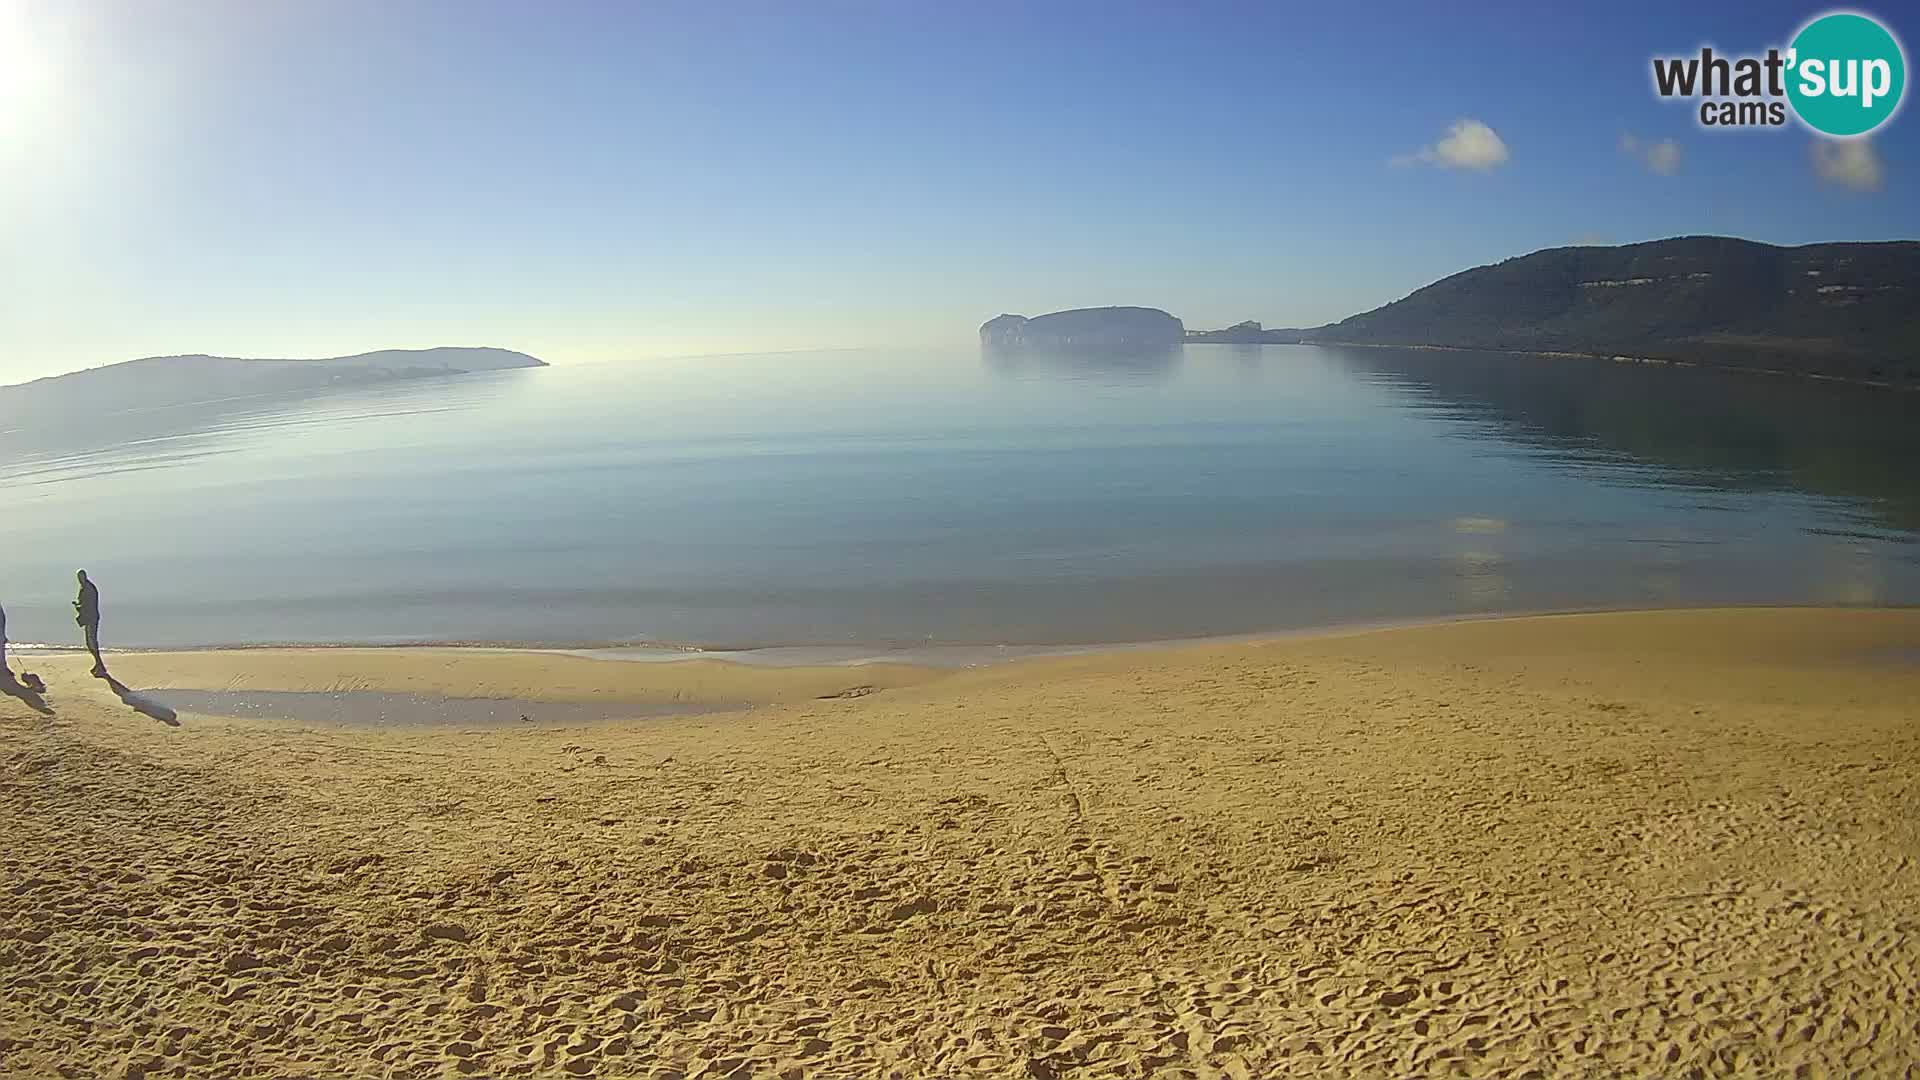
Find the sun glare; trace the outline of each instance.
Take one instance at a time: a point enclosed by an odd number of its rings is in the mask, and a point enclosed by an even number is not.
[[[24,131],[43,112],[54,83],[54,66],[48,51],[35,34],[20,4],[12,0],[0,0],[0,134],[11,135]]]

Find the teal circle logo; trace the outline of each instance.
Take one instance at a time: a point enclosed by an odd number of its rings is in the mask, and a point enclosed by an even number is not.
[[[1905,56],[1898,40],[1884,27],[1872,18],[1849,11],[1820,16],[1801,30],[1791,44],[1787,93],[1793,108],[1804,123],[1820,132],[1838,138],[1868,134],[1892,117],[1901,102],[1905,83]]]

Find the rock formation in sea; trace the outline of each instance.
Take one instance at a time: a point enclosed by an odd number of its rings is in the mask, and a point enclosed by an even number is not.
[[[1005,313],[983,323],[979,331],[983,347],[1145,347],[1177,345],[1185,338],[1185,328],[1179,319],[1160,309],[1118,306],[1060,311],[1032,318]]]

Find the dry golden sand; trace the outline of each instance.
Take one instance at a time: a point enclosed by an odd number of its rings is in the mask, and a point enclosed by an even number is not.
[[[0,1071],[9,1076],[1027,1077],[1361,1075],[1911,1075],[1920,1055],[1920,834],[1920,612],[1787,610],[1554,617],[1040,661],[940,676],[903,669],[770,672],[711,665],[625,666],[565,657],[404,651],[123,656],[115,672],[133,686],[368,688],[580,698],[612,685],[624,697],[709,696],[771,703],[749,712],[567,729],[362,730],[187,717],[167,728],[128,709],[70,658],[46,663],[53,718],[0,697]],[[869,683],[890,688],[852,698],[815,699]]]

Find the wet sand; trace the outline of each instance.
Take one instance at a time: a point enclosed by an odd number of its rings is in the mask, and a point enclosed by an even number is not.
[[[715,663],[624,664],[547,654],[419,650],[289,650],[115,656],[115,674],[132,690],[367,692],[566,701],[731,701],[753,710],[564,728],[369,728],[181,715],[176,728],[134,711],[72,657],[36,658],[53,716],[0,696],[0,1076],[1054,1077],[1903,1075],[1920,1056],[1920,825],[1920,611],[1745,610],[1562,616],[1036,660],[964,672],[887,667],[765,669]]]
[[[656,717],[741,710],[738,704],[716,702],[556,701],[495,697],[477,698],[361,691],[329,692],[299,691],[223,691],[167,690],[150,692],[145,696],[171,709],[211,716],[299,721],[325,725],[388,726],[437,726],[464,729],[532,724],[557,727],[613,721],[630,722]]]

